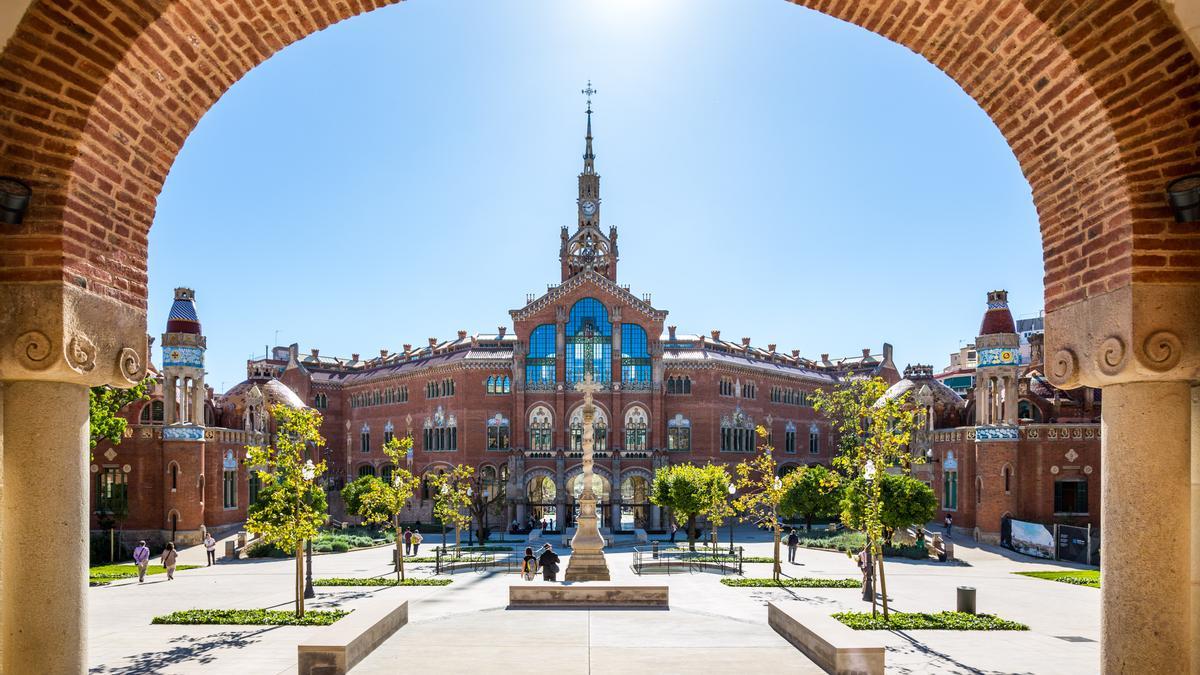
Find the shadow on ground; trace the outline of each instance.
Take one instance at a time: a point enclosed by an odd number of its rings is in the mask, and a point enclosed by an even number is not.
[[[278,627],[264,627],[252,632],[238,632],[230,631],[201,636],[179,636],[168,640],[168,647],[163,650],[138,654],[122,665],[102,666],[88,671],[94,674],[119,675],[148,675],[161,672],[166,668],[187,663],[202,665],[213,662],[216,658],[213,652],[224,649],[241,649],[259,642],[258,637]]]

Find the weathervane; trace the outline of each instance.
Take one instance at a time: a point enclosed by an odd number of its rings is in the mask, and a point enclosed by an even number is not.
[[[599,92],[593,88],[590,79],[587,84],[587,88],[580,91],[587,97],[587,110],[586,112],[590,114],[592,112],[591,107],[591,97],[595,94]]]

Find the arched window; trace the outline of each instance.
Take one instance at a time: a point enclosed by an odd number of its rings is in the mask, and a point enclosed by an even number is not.
[[[427,417],[424,424],[425,451],[457,451],[457,427],[456,418],[453,414],[447,415],[441,405],[431,417]]]
[[[553,418],[549,410],[543,406],[537,406],[530,413],[529,418],[530,450],[547,451],[552,450],[553,424]]]
[[[975,501],[976,505],[980,505],[982,501],[983,489],[983,481],[981,476],[976,479],[975,489],[976,487]]]
[[[752,418],[745,414],[739,407],[735,409],[732,415],[726,415],[721,417],[721,452],[753,452],[755,448],[754,436],[755,430]]]
[[[785,425],[785,453],[792,454],[796,453],[796,425],[790,421]]]
[[[381,471],[381,475],[382,479],[390,484],[392,480],[393,476],[395,472],[395,466],[391,464],[387,464],[382,467]]]
[[[643,408],[634,406],[625,415],[625,450],[638,451],[647,451],[648,416]]]
[[[259,476],[258,471],[251,470],[248,485],[248,492],[249,504],[256,504],[262,485],[261,477]]]
[[[555,381],[556,347],[556,339],[555,326],[551,324],[544,324],[535,328],[529,337],[529,349],[526,360],[526,383],[530,385],[551,384]]]
[[[1011,466],[1005,465],[1002,471],[1004,490],[1006,494],[1011,494],[1011,479],[1012,471]]]
[[[676,414],[674,418],[668,420],[668,450],[673,451],[690,451],[691,429],[691,425],[690,420],[686,418],[681,414]]]
[[[496,394],[495,376],[489,376],[486,381],[486,393],[491,394]]]
[[[169,470],[170,488],[172,492],[176,492],[178,488],[179,466],[176,462],[172,461],[169,466]]]
[[[592,426],[594,441],[593,451],[598,452],[604,452],[607,448],[606,442],[607,438],[607,419],[603,411],[597,408],[594,414]],[[576,408],[571,417],[570,429],[571,435],[571,448],[575,451],[582,451],[583,419],[582,406]]]
[[[651,361],[648,348],[646,331],[640,326],[636,324],[624,323],[622,327],[622,339],[621,343],[622,361],[622,382],[645,385],[651,381]]]
[[[572,308],[565,328],[566,336],[566,377],[569,384],[583,381],[586,372],[591,371],[596,382],[607,383],[611,381],[612,343],[612,327],[608,317],[608,312],[604,305],[594,298],[582,298]]]
[[[495,415],[487,420],[487,446],[489,450],[507,450],[510,446],[510,427],[509,420],[500,413],[496,413]]]
[[[364,465],[359,468],[358,473],[358,477],[371,476],[376,476],[375,468],[370,465]]]
[[[370,430],[368,425],[364,424],[360,432],[360,450],[364,453],[368,453],[371,451],[370,444]]]
[[[672,376],[673,377],[668,377],[666,385],[666,394],[673,394],[677,393],[676,388],[676,378]]]
[[[809,430],[809,450],[810,454],[820,454],[820,428],[815,423],[810,425]]]

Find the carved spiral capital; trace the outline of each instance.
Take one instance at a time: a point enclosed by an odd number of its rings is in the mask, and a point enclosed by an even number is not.
[[[1114,335],[1106,338],[1099,344],[1095,356],[1096,365],[1102,373],[1111,376],[1117,375],[1124,367],[1127,356],[1127,351],[1125,343],[1120,337]]]
[[[1160,330],[1152,333],[1142,342],[1140,360],[1145,367],[1158,372],[1169,371],[1177,365],[1182,357],[1183,349],[1182,341],[1175,333],[1165,330]]]
[[[126,347],[120,350],[118,357],[117,369],[120,375],[126,380],[131,383],[136,383],[142,374],[141,360],[136,350]]]
[[[46,334],[36,330],[31,330],[20,335],[15,341],[13,347],[14,354],[18,362],[24,367],[30,370],[39,371],[49,368],[54,362],[52,344],[50,339]]]
[[[1052,383],[1060,387],[1072,387],[1077,384],[1079,375],[1079,361],[1074,351],[1065,348],[1057,351],[1048,362],[1047,374]]]
[[[95,367],[97,350],[93,342],[86,336],[82,334],[76,334],[71,338],[66,351],[67,362],[75,370],[85,373],[92,371]]]

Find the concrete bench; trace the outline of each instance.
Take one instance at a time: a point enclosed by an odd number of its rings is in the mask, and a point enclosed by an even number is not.
[[[509,607],[660,607],[665,608],[669,606],[668,586],[653,586],[631,585],[625,586],[589,583],[577,585],[548,585],[531,583],[527,585],[510,585]]]
[[[399,601],[395,595],[387,594],[364,603],[345,617],[330,626],[319,629],[308,639],[298,645],[298,671],[300,675],[341,675],[346,673],[388,638],[408,622],[408,601]]]
[[[768,601],[768,622],[773,629],[828,673],[835,675],[884,675],[885,648],[866,633],[849,628],[829,615],[828,610],[819,610],[800,607],[784,607]]]

